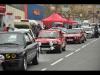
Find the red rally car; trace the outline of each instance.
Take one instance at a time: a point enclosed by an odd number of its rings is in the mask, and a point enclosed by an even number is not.
[[[58,53],[62,53],[60,52],[65,51],[66,43],[65,39],[62,32],[58,30],[41,30],[39,34],[37,39],[36,40],[38,43],[40,47],[40,51],[44,51],[42,50],[49,51],[47,50],[52,51],[56,51]]]
[[[67,35],[63,35],[67,38],[66,39],[67,44],[69,42],[80,43],[84,43],[86,40],[86,38],[83,30],[81,29],[67,29],[66,34]]]

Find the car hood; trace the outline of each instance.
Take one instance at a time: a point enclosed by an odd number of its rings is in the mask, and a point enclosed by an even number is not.
[[[69,37],[81,36],[81,34],[67,34],[64,36]]]
[[[20,52],[24,51],[24,46],[0,46],[0,53],[20,53]]]
[[[44,38],[40,38],[35,40],[38,42],[45,43],[47,43],[53,41],[57,41],[59,39],[54,39]]]

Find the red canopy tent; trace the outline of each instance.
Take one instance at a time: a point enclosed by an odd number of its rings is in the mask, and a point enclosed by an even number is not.
[[[55,22],[60,22],[65,23],[66,22],[67,23],[69,21],[59,15],[58,13],[53,13],[53,14],[46,18],[42,20],[44,25],[51,27],[51,24]]]
[[[71,19],[67,19],[66,23],[71,24],[69,25],[74,25],[79,23]]]
[[[46,18],[42,20],[44,24],[45,21],[45,23],[52,22],[66,22],[66,19],[61,17],[59,14],[55,13],[53,13],[53,14]]]

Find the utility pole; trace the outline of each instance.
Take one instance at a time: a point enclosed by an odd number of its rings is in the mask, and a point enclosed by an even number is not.
[[[25,19],[29,18],[28,17],[28,4],[24,4],[24,7]]]
[[[94,22],[94,15],[95,17],[94,8],[94,4],[93,7],[93,24]]]

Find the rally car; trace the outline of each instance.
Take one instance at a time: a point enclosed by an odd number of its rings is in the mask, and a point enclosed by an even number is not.
[[[48,51],[55,51],[59,53],[60,53],[64,50],[65,51],[66,44],[65,39],[62,32],[58,30],[41,30],[37,39],[36,40],[38,43],[40,47],[40,51],[45,51],[43,50]]]

